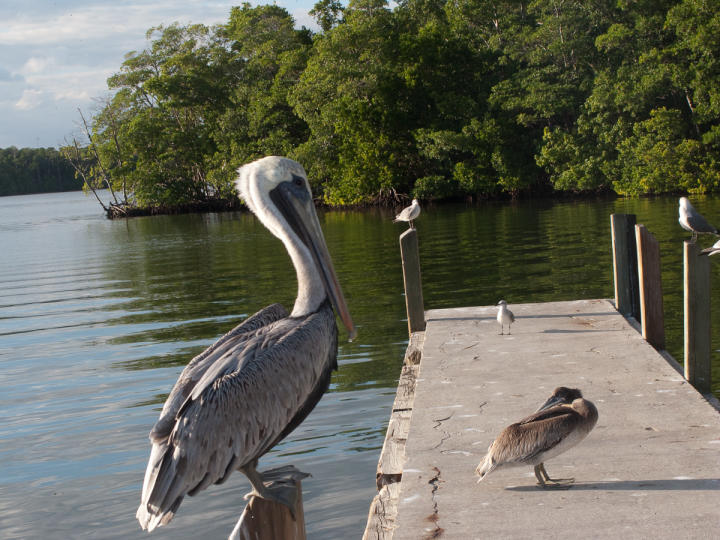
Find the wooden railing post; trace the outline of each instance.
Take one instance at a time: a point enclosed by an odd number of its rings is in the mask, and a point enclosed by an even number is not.
[[[615,293],[615,305],[618,312],[625,316],[631,316],[639,321],[641,316],[640,307],[637,260],[637,247],[634,228],[636,223],[636,216],[632,214],[611,214],[612,245]]]
[[[664,323],[659,244],[653,235],[642,225],[636,225],[635,228],[638,258],[638,273],[642,334],[645,340],[658,350],[664,349],[665,343]]]
[[[295,491],[296,497],[293,515],[287,506],[281,503],[261,498],[257,496],[251,496],[239,520],[227,540],[306,540],[306,535],[302,497],[301,479],[310,475],[297,470],[294,466],[290,465],[265,471],[261,473],[266,487],[280,487],[286,490]]]
[[[709,256],[700,256],[700,249],[698,245],[686,240],[683,248],[684,274],[684,369],[685,378],[700,392],[707,393],[711,391],[711,352],[710,267]]]
[[[410,228],[400,236],[400,246],[402,263],[409,334],[419,331],[424,331],[426,324],[425,319],[420,268],[418,238],[416,229]]]

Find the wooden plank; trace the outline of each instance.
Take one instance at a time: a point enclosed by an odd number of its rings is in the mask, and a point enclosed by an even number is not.
[[[417,365],[406,365],[402,368],[395,399],[392,410],[397,411],[411,409],[414,397],[416,379],[419,368]]]
[[[636,216],[632,214],[611,214],[611,225],[613,261],[616,309],[625,316],[631,316],[637,320],[641,318],[637,263],[637,251],[634,228],[636,223]]]
[[[424,300],[423,302],[417,229],[409,229],[400,236],[400,244],[402,263],[409,334],[416,332],[425,330]]]
[[[363,540],[391,540],[395,526],[395,521],[397,513],[400,490],[400,483],[384,485],[371,503],[366,529],[363,535]]]
[[[711,391],[711,352],[710,265],[709,257],[700,255],[700,248],[697,244],[686,240],[683,248],[684,270],[684,355],[685,359],[684,376],[700,392],[707,393]]]
[[[655,237],[642,224],[635,226],[636,239],[638,256],[638,278],[640,291],[641,325],[643,338],[657,349],[665,349],[663,304],[661,278],[660,255],[659,244]]]
[[[404,364],[416,365],[420,363],[425,336],[425,331],[419,331],[411,333],[404,359]]]
[[[396,396],[376,472],[376,482],[378,489],[390,483],[400,482],[402,478],[403,467],[405,462],[405,444],[407,439],[412,413],[412,404],[414,399],[415,383],[419,366],[403,366]]]

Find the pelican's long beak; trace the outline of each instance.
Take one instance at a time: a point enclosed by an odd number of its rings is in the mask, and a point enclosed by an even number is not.
[[[352,341],[357,334],[331,259],[310,193],[304,184],[299,186],[291,182],[282,182],[270,192],[270,197],[283,214],[294,231],[309,250],[319,271],[327,293],[333,306],[349,333],[348,339]]]
[[[551,396],[542,406],[536,411],[536,413],[550,408],[556,405],[564,403],[563,399],[559,397],[555,396]]]

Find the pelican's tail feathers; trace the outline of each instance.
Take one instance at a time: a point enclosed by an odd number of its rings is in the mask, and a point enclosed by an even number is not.
[[[143,530],[152,531],[157,527],[168,523],[173,517],[183,499],[185,493],[181,486],[182,481],[177,474],[175,461],[172,457],[172,451],[166,443],[153,444],[144,482],[141,503],[136,513],[137,518]]]

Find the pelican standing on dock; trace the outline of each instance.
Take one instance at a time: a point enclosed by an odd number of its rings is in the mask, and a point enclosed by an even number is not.
[[[409,222],[410,228],[414,229],[414,225],[413,220],[417,219],[420,214],[421,210],[420,206],[417,199],[413,199],[411,205],[405,208],[398,214],[396,216],[393,222],[397,222],[402,221]]]
[[[693,233],[691,243],[696,243],[698,233],[718,234],[717,228],[712,225],[692,206],[687,197],[681,197],[679,200],[679,222],[682,228]]]
[[[501,323],[501,332],[500,336],[504,334],[504,325],[508,325],[508,336],[510,333],[510,326],[515,320],[513,312],[507,308],[507,302],[504,300],[500,300],[497,305],[498,305],[497,320],[500,325]]]
[[[582,398],[581,390],[557,387],[548,400],[533,414],[505,428],[489,448],[484,460],[477,466],[476,472],[480,477],[479,482],[489,473],[501,467],[509,466],[532,465],[539,484],[544,488],[567,488],[575,479],[551,479],[545,469],[544,462],[566,451],[584,439],[594,427],[598,418],[598,412],[593,403]]]
[[[294,502],[287,490],[266,488],[256,467],[259,459],[298,426],[314,407],[328,388],[332,371],[337,368],[337,345],[338,333],[333,306],[353,339],[355,330],[319,224],[305,171],[297,162],[282,157],[266,157],[240,168],[236,186],[243,200],[265,226],[284,243],[296,270],[299,293],[290,314],[279,304],[270,305],[247,319],[191,361],[179,376],[150,435],[152,448],[145,476],[137,517],[143,529],[150,531],[172,519],[185,495],[194,495],[214,483],[223,483],[236,468],[242,471],[252,483],[254,495],[284,503],[293,508]]]

